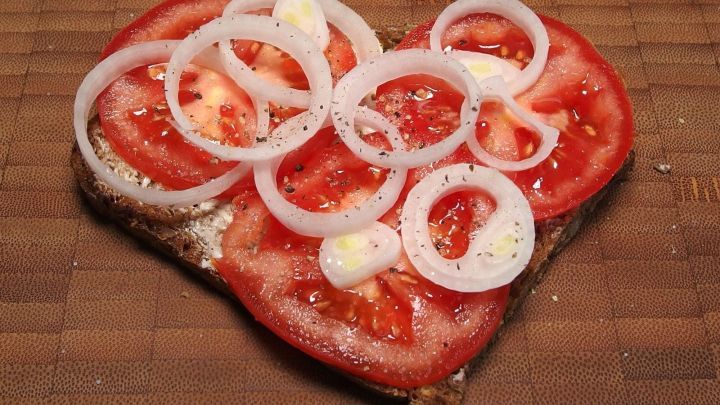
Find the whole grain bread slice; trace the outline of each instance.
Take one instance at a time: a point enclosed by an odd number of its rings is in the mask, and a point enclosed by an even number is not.
[[[232,296],[224,280],[209,263],[216,247],[221,229],[206,229],[228,221],[227,205],[210,202],[206,205],[183,209],[161,208],[142,204],[135,200],[118,194],[95,176],[86,163],[76,145],[71,156],[71,163],[80,186],[91,206],[103,216],[115,221],[133,235],[174,259],[221,291]],[[610,190],[623,180],[632,166],[635,154],[631,152],[621,168],[606,186],[576,209],[559,217],[537,223],[535,249],[529,265],[512,283],[510,296],[503,323],[508,321],[530,290],[543,276],[551,261],[568,243]],[[467,386],[467,378],[472,371],[474,365],[482,361],[485,348],[472,361],[444,379],[434,384],[409,390],[378,384],[348,375],[354,381],[382,395],[414,403],[438,403],[455,404],[460,403]],[[148,187],[154,185],[129,167],[107,147],[97,117],[89,123],[89,135],[98,155],[120,175]],[[495,334],[493,341],[502,335],[502,325]]]

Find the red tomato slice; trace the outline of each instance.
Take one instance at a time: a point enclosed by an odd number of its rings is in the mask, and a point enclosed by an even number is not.
[[[97,104],[104,135],[115,151],[127,162],[153,180],[174,189],[184,189],[198,185],[220,176],[237,163],[221,161],[189,143],[166,121],[171,115],[164,96],[163,81],[165,64],[137,68],[124,75],[110,85],[99,97]],[[225,144],[248,146],[255,133],[255,112],[250,98],[229,78],[208,69],[192,66],[183,73],[181,80],[180,103],[188,118],[204,127],[202,135]]]
[[[536,220],[554,217],[576,207],[604,186],[620,167],[632,147],[633,129],[631,106],[626,92],[617,74],[586,39],[562,23],[547,17],[542,17],[550,38],[550,52],[545,70],[536,84],[517,98],[518,103],[535,112],[545,122],[561,130],[558,145],[549,158],[535,168],[508,175],[523,191],[530,203]],[[478,14],[459,19],[444,35],[443,46],[487,53],[508,59],[518,67],[523,67],[532,59],[533,47],[523,32],[508,21],[494,15]],[[439,119],[455,118],[460,104],[452,88],[440,85],[437,92],[423,92],[423,96],[435,100],[430,107],[417,100],[413,78],[401,78],[380,87],[378,91],[378,106],[392,119],[401,116],[403,121],[394,121],[423,142],[425,137],[437,139],[438,134],[432,132],[425,117],[429,115]],[[485,103],[482,108],[476,132],[479,141],[490,153],[505,159],[517,160],[532,155],[539,142],[535,134],[518,121],[502,106]],[[432,21],[417,27],[407,35],[398,48],[429,48],[429,32]]]
[[[237,163],[220,161],[202,150],[193,146],[169,126],[166,120],[170,115],[165,102],[162,87],[162,73],[151,67],[135,69],[114,82],[96,101],[103,131],[114,150],[127,162],[153,180],[173,189],[184,189],[202,184],[221,175]],[[211,70],[190,66],[181,85],[181,102],[187,115],[207,129],[203,135],[225,144],[236,145],[248,145],[254,133],[256,122],[254,108],[248,95],[228,78]],[[164,39],[182,39],[200,26],[221,15],[228,0],[169,0],[157,6],[119,32],[102,52],[103,58],[118,50],[141,42]],[[307,79],[298,64],[286,54],[271,46],[259,44],[252,41],[235,41],[236,53],[268,79],[286,85],[307,88]],[[330,26],[331,42],[325,54],[330,63],[334,80],[338,79],[357,63],[349,40],[335,28]],[[285,119],[297,114],[300,110],[271,105],[272,129]],[[223,195],[230,196],[253,183],[249,175]],[[266,9],[254,13],[269,15],[272,10]]]
[[[154,40],[183,39],[202,25],[222,15],[223,9],[230,0],[168,0],[154,7],[117,33],[103,50],[101,56],[101,60],[121,49],[140,43]]]
[[[270,215],[255,191],[247,191],[235,199],[236,208],[235,219],[223,236],[223,260],[217,264],[221,274],[234,292],[257,319],[285,340],[307,353],[333,366],[369,380],[400,387],[415,387],[440,380],[466,362],[487,343],[500,322],[509,291],[507,287],[476,294],[457,293],[435,285],[418,274],[404,256],[396,266],[352,288],[339,290],[330,285],[320,270],[318,255],[321,239],[301,236],[289,231]],[[279,189],[289,201],[315,212],[331,212],[349,208],[373,193],[385,180],[385,171],[371,166],[355,157],[331,129],[322,131],[311,142],[288,156],[278,172]],[[447,257],[459,257],[465,252],[473,230],[482,224],[494,209],[493,202],[482,194],[462,192],[450,195],[436,205],[429,216],[433,239],[441,254]],[[382,220],[390,226],[397,228],[399,210],[408,191],[428,172],[418,169],[410,174],[402,197]],[[462,160],[472,160],[472,156],[457,154],[436,164],[441,167]],[[383,144],[378,135],[366,135],[365,140],[379,146]]]

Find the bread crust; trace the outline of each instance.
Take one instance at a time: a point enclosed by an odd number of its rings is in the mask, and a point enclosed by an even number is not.
[[[576,209],[559,217],[537,223],[535,248],[530,262],[524,271],[512,282],[510,295],[502,323],[489,344],[478,353],[474,359],[446,378],[433,384],[408,390],[375,383],[344,373],[349,378],[361,385],[384,396],[417,404],[439,403],[446,404],[459,404],[467,387],[467,378],[475,365],[481,361],[488,347],[502,334],[503,326],[512,316],[533,286],[543,277],[551,260],[565,247],[609,191],[625,178],[635,159],[632,150],[621,168],[606,186]],[[96,177],[83,158],[75,144],[71,157],[71,164],[78,182],[89,204],[101,215],[114,221],[131,234],[173,259],[227,295],[234,298],[225,281],[214,269],[202,265],[203,258],[209,256],[201,242],[185,226],[189,219],[188,214],[179,213],[173,209],[145,205],[125,196],[120,195]],[[103,137],[97,117],[89,122],[89,136],[96,149],[98,140]]]

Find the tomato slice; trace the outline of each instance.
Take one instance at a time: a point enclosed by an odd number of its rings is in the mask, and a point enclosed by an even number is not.
[[[204,24],[222,15],[223,9],[230,0],[167,0],[154,7],[117,33],[103,50],[101,54],[101,60],[119,50],[140,43],[155,40],[182,39]]]
[[[293,234],[271,215],[253,188],[236,190],[234,219],[222,237],[223,258],[214,264],[235,294],[259,321],[292,345],[318,359],[361,378],[401,388],[411,388],[437,382],[464,364],[486,345],[501,322],[509,294],[509,285],[481,293],[457,293],[436,285],[423,278],[403,255],[396,265],[351,288],[339,291],[327,282],[320,269],[318,255],[321,239]],[[580,162],[554,155],[557,166],[509,175],[527,194],[538,218],[555,215],[575,205],[573,198],[585,198],[604,184],[605,172],[622,162],[633,136],[628,102],[614,72],[580,35],[554,20],[544,19],[551,37],[550,64],[540,83],[519,98],[520,102],[536,110],[544,119],[564,125],[559,151],[580,156]],[[97,102],[104,129],[114,147],[124,151],[133,167],[143,167],[173,187],[183,188],[227,170],[226,163],[214,161],[173,134],[161,131],[162,100],[155,74],[162,66],[139,67],[113,84]],[[309,210],[329,212],[347,208],[376,191],[387,173],[359,160],[343,145],[332,130],[325,130],[286,158],[278,173],[278,190],[290,201]],[[401,127],[407,143],[419,147],[436,142],[456,128],[461,96],[443,81],[417,76],[398,79],[379,88],[377,106]],[[217,129],[205,135],[227,144],[245,144],[254,127],[247,96],[217,73],[191,66],[182,82],[182,104],[189,114]],[[463,192],[449,195],[433,207],[429,219],[433,243],[443,257],[462,257],[474,232],[494,211],[494,202],[482,193]],[[222,12],[225,1],[177,0],[163,3],[118,34],[104,54],[141,41],[164,38],[180,38]],[[502,19],[479,15],[464,19],[449,30],[447,41],[460,48],[486,52],[513,59],[520,68],[532,58],[532,48],[523,34]],[[530,152],[538,140],[498,105],[483,105],[475,136],[489,151],[507,159],[517,159]],[[279,83],[304,89],[305,78],[288,56],[266,45],[237,41],[234,50],[247,62]],[[404,190],[393,208],[380,220],[399,230],[399,211],[411,187],[434,169],[460,162],[478,163],[465,146],[437,163],[410,171]],[[341,47],[327,54],[336,79],[356,62],[348,56],[349,42],[330,41]],[[425,45],[430,22],[411,32],[401,46],[408,47]],[[273,111],[277,122],[298,112],[294,109],[275,107]],[[205,95],[210,83],[224,85],[217,99]],[[540,178],[539,187],[527,192],[526,182]],[[382,138],[368,134],[367,142],[383,144]],[[568,68],[569,76],[557,81],[557,72]],[[580,127],[590,140],[577,141]]]
[[[506,173],[520,188],[528,199],[536,220],[554,217],[576,207],[604,186],[621,166],[633,144],[633,128],[631,106],[626,92],[617,74],[587,40],[567,26],[551,18],[540,17],[547,29],[551,45],[546,68],[537,83],[517,98],[518,103],[533,111],[545,122],[560,129],[558,145],[548,159],[532,169],[515,173]],[[523,32],[507,20],[494,15],[476,14],[459,19],[444,35],[443,46],[486,53],[505,58],[518,67],[524,67],[533,57],[532,46]],[[523,159],[533,154],[539,143],[536,135],[501,105],[484,102],[475,134],[482,146],[495,156],[510,160]],[[459,101],[454,99],[453,89],[446,86],[439,90],[443,95],[430,109],[415,97],[417,89],[410,76],[382,85],[378,91],[379,109],[391,118],[404,117],[402,122],[395,120],[405,131],[420,134],[418,139],[428,135],[427,116],[449,109],[451,115],[459,111]],[[429,34],[433,21],[419,26],[408,34],[397,48],[429,48]]]
[[[113,148],[124,160],[154,181],[172,189],[184,189],[202,184],[220,176],[237,163],[221,161],[189,143],[166,122],[170,116],[162,90],[163,66],[159,65],[134,70],[124,75],[112,84],[98,97],[97,106],[104,134]],[[256,121],[254,108],[248,95],[229,78],[211,70],[190,65],[181,80],[181,102],[186,115],[206,129],[202,135],[224,144],[247,146],[254,135]],[[158,5],[119,32],[103,50],[102,57],[129,46],[146,41],[165,39],[182,39],[202,25],[221,15],[228,0],[171,0]],[[308,88],[307,80],[299,65],[287,54],[271,46],[249,41],[234,41],[234,48],[238,56],[269,80],[299,88]],[[336,81],[357,63],[350,41],[333,26],[329,26],[331,37],[330,47],[324,52],[330,63],[333,77]],[[271,128],[301,111],[271,104]],[[231,197],[242,189],[252,186],[252,176],[248,176],[222,195]],[[270,15],[271,9],[261,9],[252,13]]]
[[[198,185],[220,176],[237,163],[221,161],[186,141],[170,124],[167,120],[171,115],[164,96],[163,83],[165,64],[135,68],[114,82],[99,96],[97,105],[104,135],[114,150],[127,162],[153,180],[174,189],[184,189]],[[201,133],[204,137],[218,141],[222,144],[248,146],[255,133],[255,113],[250,97],[229,78],[213,71],[195,66],[191,66],[182,74],[179,98],[185,114],[194,122],[199,123],[203,129]]]
[[[249,190],[236,197],[235,218],[223,236],[223,259],[216,265],[230,287],[257,319],[284,339],[310,355],[336,367],[372,381],[407,388],[431,383],[442,378],[465,363],[489,340],[501,319],[509,291],[507,287],[476,294],[457,293],[438,286],[420,276],[404,256],[398,264],[351,288],[339,290],[330,285],[320,270],[318,255],[321,239],[301,236],[290,231],[272,217],[254,190]],[[288,155],[278,171],[278,189],[287,199],[311,212],[332,212],[350,208],[376,191],[385,179],[386,172],[358,159],[339,139],[332,128],[319,132],[308,144]],[[438,203],[431,212],[430,221],[436,246],[445,257],[459,257],[465,252],[473,231],[484,222],[494,209],[494,204],[486,195],[463,192],[450,195]],[[429,171],[417,170],[410,174],[401,199],[382,219],[389,226],[398,228],[398,214],[407,193]],[[456,154],[436,164],[440,167],[473,158],[468,155]],[[379,147],[387,146],[378,134],[369,134],[363,139]]]

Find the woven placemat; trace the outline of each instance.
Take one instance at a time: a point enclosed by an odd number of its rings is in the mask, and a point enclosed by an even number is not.
[[[72,143],[71,110],[75,89],[114,32],[155,4],[155,0],[7,0],[0,2],[0,300],[0,402],[49,400],[74,403],[79,400],[185,402],[365,402],[377,400],[293,349],[259,326],[246,311],[92,213],[82,199],[68,164]],[[552,402],[650,403],[655,402],[720,403],[720,137],[720,0],[650,2],[613,0],[533,0],[529,4],[540,13],[559,18],[585,34],[622,73],[634,105],[638,156],[634,172],[556,262],[471,379],[467,403]],[[347,2],[377,28],[424,21],[441,11],[445,1],[352,1]],[[652,169],[656,163],[670,163],[672,172],[664,175]]]

